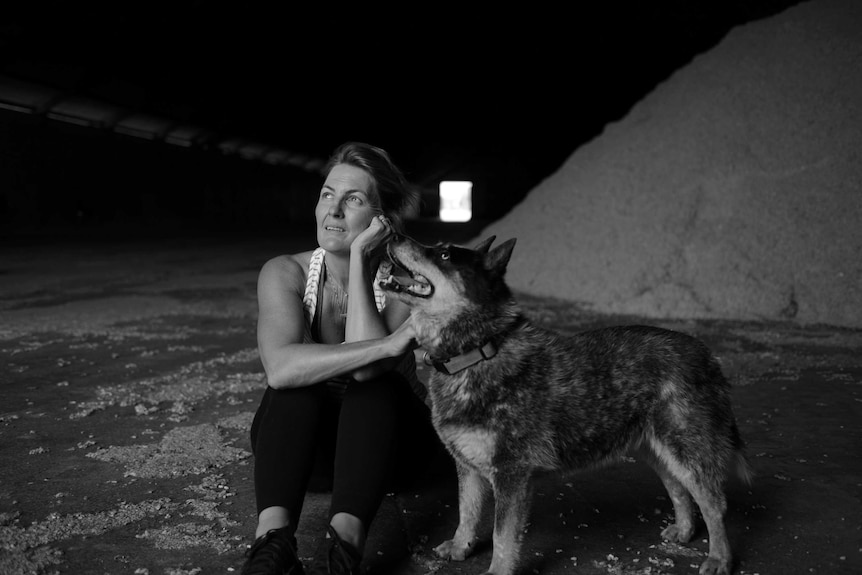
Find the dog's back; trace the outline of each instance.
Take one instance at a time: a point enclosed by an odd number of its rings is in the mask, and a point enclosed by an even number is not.
[[[625,326],[588,331],[562,340],[558,344],[544,349],[554,375],[548,379],[550,404],[557,407],[554,417],[562,468],[601,462],[603,458],[617,456],[627,448],[643,444],[664,448],[713,475],[726,467],[742,445],[731,410],[729,394],[730,388],[717,362],[703,342],[683,333],[645,326]],[[561,379],[560,374],[568,374],[568,381]],[[705,453],[709,460],[700,461]]]

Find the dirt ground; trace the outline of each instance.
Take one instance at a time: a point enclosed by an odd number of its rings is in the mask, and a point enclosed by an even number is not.
[[[238,573],[255,524],[248,427],[265,383],[255,347],[255,287],[257,270],[268,257],[302,247],[287,240],[197,240],[8,243],[0,248],[0,574],[46,573],[168,575]],[[734,406],[757,476],[752,487],[730,483],[728,529],[739,560],[737,573],[862,573],[862,441],[862,331],[787,323],[649,320],[654,324],[694,333],[714,348],[734,386]],[[525,573],[695,574],[706,549],[704,531],[687,547],[662,543],[658,535],[673,511],[658,479],[633,459],[615,468],[539,482],[526,541]],[[487,545],[466,563],[444,563],[433,558],[431,548],[450,535],[458,519],[452,477],[443,475],[387,497],[371,532],[365,565],[374,573],[447,574],[481,573],[491,559]],[[638,318],[594,315],[559,300],[520,297],[524,309],[539,323],[568,333],[591,326],[645,321]],[[311,555],[323,531],[329,495],[311,493],[299,530],[300,556]]]

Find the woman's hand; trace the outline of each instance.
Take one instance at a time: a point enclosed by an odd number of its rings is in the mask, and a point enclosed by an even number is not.
[[[401,358],[418,347],[416,340],[416,333],[412,322],[412,318],[408,316],[406,320],[402,323],[390,334],[381,339],[376,341],[383,344],[382,349],[384,357],[378,362],[366,365],[359,369],[352,371],[351,375],[358,381],[366,381],[375,377],[381,373],[395,368]]]
[[[388,218],[385,215],[381,214],[373,217],[367,228],[356,237],[351,245],[351,252],[358,250],[361,256],[369,257],[384,245],[393,232],[392,226]]]
[[[419,347],[416,338],[416,332],[412,322],[412,316],[408,316],[406,320],[393,331],[388,337],[393,346],[392,355],[394,357],[400,356]]]

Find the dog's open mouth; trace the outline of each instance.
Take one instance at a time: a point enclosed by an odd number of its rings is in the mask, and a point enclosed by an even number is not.
[[[414,297],[425,298],[430,297],[434,290],[433,286],[427,278],[411,270],[401,262],[390,252],[389,255],[390,259],[395,266],[407,272],[409,277],[390,275],[380,280],[380,287],[385,290],[406,294]]]

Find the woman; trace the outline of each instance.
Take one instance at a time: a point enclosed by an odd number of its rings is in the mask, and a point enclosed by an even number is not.
[[[315,573],[358,573],[368,528],[390,484],[398,437],[404,436],[407,422],[423,421],[430,431],[430,415],[419,396],[425,393],[416,376],[413,352],[415,341],[407,307],[386,297],[374,281],[390,272],[391,266],[384,258],[386,240],[401,227],[402,218],[417,200],[385,150],[353,141],[338,148],[327,164],[326,175],[315,210],[318,248],[311,252],[274,257],[261,268],[258,283],[258,346],[268,384],[251,429],[258,517],[256,540],[248,552],[243,574],[304,572],[296,554],[295,532],[307,487],[321,449],[333,459],[332,496],[328,534],[308,571]]]

